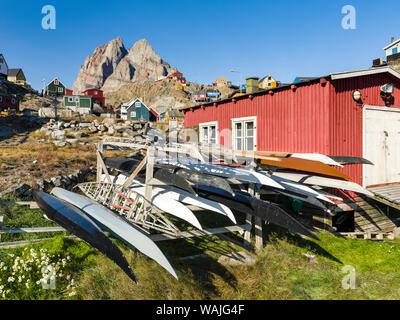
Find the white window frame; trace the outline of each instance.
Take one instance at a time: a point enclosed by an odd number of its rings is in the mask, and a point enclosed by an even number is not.
[[[140,108],[142,105],[140,101],[136,101],[134,105],[136,109],[137,108]]]
[[[55,79],[54,81],[54,85],[59,85],[59,80]]]
[[[215,126],[216,130],[216,138],[215,144],[219,144],[219,136],[218,125],[218,121],[211,121],[213,122],[200,123],[199,126],[199,141],[200,143],[204,143],[211,144],[211,140],[210,129],[211,126]],[[208,140],[206,143],[204,140],[203,128],[208,128]]]
[[[58,93],[62,93],[64,91],[62,87],[58,87],[58,89],[57,87]]]
[[[71,103],[73,102],[73,97],[68,97],[68,102]]]
[[[254,134],[253,138],[254,140],[254,145],[252,150],[249,151],[257,151],[257,116],[252,116],[250,117],[237,118],[231,119],[232,129],[232,138],[231,145],[233,150],[236,150],[236,135],[235,124],[240,123],[242,124],[242,129],[243,133],[242,140],[242,150],[247,150],[247,132],[245,129],[245,123],[248,122],[252,121],[254,124]]]

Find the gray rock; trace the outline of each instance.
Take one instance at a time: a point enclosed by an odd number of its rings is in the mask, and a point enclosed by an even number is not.
[[[54,141],[53,144],[57,147],[64,147],[70,145],[70,143],[66,141]]]
[[[51,133],[51,137],[56,140],[64,140],[65,138],[65,131],[63,130],[56,130]]]
[[[60,187],[61,185],[61,177],[52,177],[54,178],[50,178],[52,179],[50,180],[52,184],[56,187]]]

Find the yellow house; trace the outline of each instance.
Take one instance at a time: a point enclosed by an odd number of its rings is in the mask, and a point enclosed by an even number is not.
[[[178,110],[174,109],[169,109],[165,114],[163,120],[166,121],[184,121],[184,114]]]
[[[259,81],[259,88],[264,89],[276,88],[278,85],[276,80],[270,75],[267,76],[263,78]]]
[[[22,69],[8,69],[8,73],[7,80],[11,82],[15,83],[19,85],[25,85],[26,83],[26,79]]]
[[[228,80],[226,78],[222,77],[218,79],[214,82],[218,85],[226,85],[228,84]]]

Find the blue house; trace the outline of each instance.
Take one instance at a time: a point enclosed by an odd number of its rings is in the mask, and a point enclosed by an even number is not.
[[[142,121],[148,121],[153,122],[157,121],[158,115],[155,111],[145,105],[140,99],[136,98],[137,99],[132,99],[128,102],[121,105],[121,119],[125,120]]]

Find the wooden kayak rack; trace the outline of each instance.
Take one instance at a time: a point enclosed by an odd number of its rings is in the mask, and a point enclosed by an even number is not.
[[[253,216],[249,214],[246,215],[245,224],[225,227],[201,230],[181,231],[159,210],[151,204],[153,185],[161,183],[153,177],[154,171],[154,157],[158,154],[166,155],[168,153],[190,153],[191,156],[203,161],[202,155],[194,146],[187,144],[176,144],[168,147],[154,145],[150,146],[145,144],[132,143],[123,139],[107,139],[107,138],[97,144],[97,170],[96,183],[77,185],[83,188],[92,188],[93,196],[91,198],[97,201],[101,198],[95,195],[106,194],[111,189],[116,187],[109,174],[106,166],[103,160],[103,154],[104,150],[123,150],[142,151],[146,153],[143,160],[129,177],[121,188],[124,190],[128,187],[142,169],[146,166],[145,191],[145,202],[146,210],[136,215],[136,219],[127,218],[145,231],[153,241],[161,241],[215,235],[223,237],[222,239],[238,243],[229,237],[222,236],[225,233],[239,232],[244,238],[242,245],[247,248],[252,249],[251,238],[251,232],[254,226],[255,232],[255,249],[263,249],[262,220],[256,216],[253,223]],[[254,185],[250,183],[248,192],[258,197],[260,196]],[[151,221],[148,223],[141,223],[137,224],[138,221]],[[151,234],[151,230],[159,232],[158,234]],[[121,207],[125,206],[127,202],[120,203]],[[103,173],[105,176],[106,181],[104,184]],[[97,190],[100,188],[104,188],[104,190]]]

